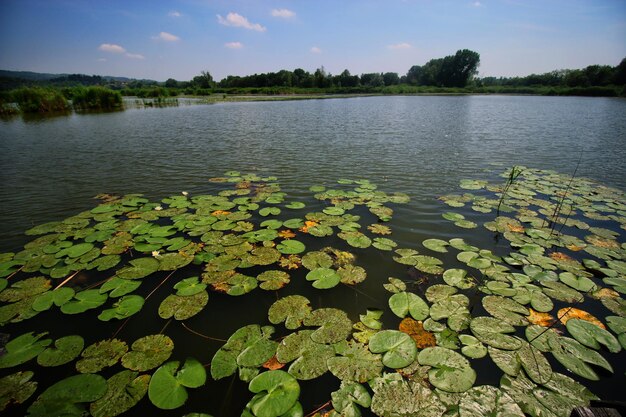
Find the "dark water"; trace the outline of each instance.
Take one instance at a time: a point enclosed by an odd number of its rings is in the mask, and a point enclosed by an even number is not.
[[[208,179],[229,170],[278,176],[283,191],[296,198],[310,196],[308,186],[334,182],[340,178],[367,178],[387,192],[402,191],[412,196],[410,204],[394,206],[393,239],[402,247],[418,248],[423,239],[463,237],[470,243],[502,253],[509,243],[497,243],[482,228],[466,232],[441,219],[442,204],[435,197],[457,191],[460,178],[496,179],[496,174],[515,164],[547,169],[591,178],[626,191],[626,101],[617,99],[478,96],[474,97],[380,97],[281,102],[238,103],[130,110],[116,113],[62,116],[54,118],[0,120],[0,252],[17,251],[28,239],[22,232],[38,223],[63,219],[98,204],[93,198],[97,193],[143,193],[154,201],[185,190],[196,194],[216,191]],[[390,260],[390,254],[356,249],[358,263],[368,270],[368,279],[355,290],[342,285],[328,292],[313,291],[301,272],[279,295],[300,294],[308,296],[316,307],[337,307],[346,310],[354,321],[369,307],[385,308],[389,296],[380,286],[390,276],[404,277],[407,268]],[[238,298],[213,293],[204,313],[185,321],[188,327],[209,336],[225,339],[242,325],[267,322],[266,313],[277,294],[258,291]],[[203,410],[216,416],[237,415],[249,398],[245,383],[230,378],[190,393],[189,405],[171,415]],[[165,332],[178,342],[174,357],[179,360],[190,354],[206,364],[222,343],[196,336],[174,321]],[[301,383],[306,413],[329,399],[328,393],[338,386],[336,378]],[[160,332],[165,322],[157,317],[153,320],[131,321],[118,336],[131,343],[140,335]],[[62,334],[93,334],[86,344],[112,335],[120,323],[101,323],[97,333],[79,321],[66,323]],[[615,370],[614,382],[601,385],[587,384],[600,396],[617,399],[623,386],[624,363]],[[151,297],[142,310],[156,311],[161,300],[173,290],[169,282]],[[37,325],[53,325],[64,319],[60,312],[39,316]],[[499,375],[479,372],[480,383],[498,384]],[[322,244],[311,237],[303,240],[309,251]],[[448,266],[457,261],[451,253],[439,256]],[[14,328],[15,333],[32,329],[32,322]],[[137,406],[132,415],[147,415],[147,409]],[[154,412],[146,397],[140,402]],[[150,278],[155,284],[167,275]],[[49,384],[61,378],[49,377]]]

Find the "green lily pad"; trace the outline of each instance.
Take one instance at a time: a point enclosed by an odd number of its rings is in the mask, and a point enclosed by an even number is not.
[[[129,317],[140,311],[145,301],[144,298],[138,295],[125,295],[113,304],[113,308],[103,310],[98,317],[99,320],[106,321],[113,319],[121,320]]]
[[[144,375],[138,376],[138,373],[127,370],[123,370],[113,376],[107,380],[107,389],[104,395],[99,399],[90,405],[90,412],[93,417],[113,417],[123,413],[135,406],[145,395],[148,390],[150,375]]]
[[[287,240],[283,240],[281,243],[277,244],[276,248],[280,253],[285,254],[296,254],[304,252],[306,248],[302,242],[296,240],[291,239]]]
[[[208,302],[208,294],[206,291],[202,291],[193,295],[187,296],[181,296],[174,294],[172,294],[165,298],[159,307],[158,313],[161,318],[168,319],[173,317],[177,320],[185,320],[196,315],[202,311]]]
[[[28,332],[17,337],[9,341],[4,347],[7,352],[0,356],[0,368],[6,368],[16,366],[26,362],[34,358],[42,352],[52,343],[52,339],[44,339],[48,332],[41,333],[36,335],[32,332]]]
[[[470,276],[467,275],[467,271],[463,269],[447,269],[443,274],[443,279],[446,284],[456,287],[460,289],[469,289],[475,286],[474,279]]]
[[[102,294],[96,289],[82,291],[75,294],[73,299],[65,303],[61,307],[61,311],[65,314],[79,314],[91,309],[97,308],[98,307],[105,303],[108,297],[107,294]]]
[[[369,348],[372,353],[383,353],[382,362],[385,366],[392,368],[403,368],[414,362],[417,356],[417,348],[414,341],[408,334],[394,330],[383,330],[372,336],[369,341]]]
[[[137,281],[124,279],[114,276],[106,282],[101,286],[99,292],[104,293],[109,292],[109,297],[120,297],[133,292],[141,285],[141,281]]]
[[[167,335],[158,334],[156,335],[148,335],[136,340],[131,346],[131,350],[122,356],[122,365],[126,368],[137,371],[146,371],[158,367],[170,357],[174,347],[173,341]]]
[[[279,215],[281,211],[280,208],[276,207],[266,207],[261,209],[260,208],[259,213],[260,215],[266,217],[264,216],[275,215]]]
[[[433,417],[442,416],[446,409],[439,396],[428,388],[416,381],[404,380],[400,374],[396,373],[392,374],[385,374],[381,377],[369,382],[374,392],[370,408],[375,415],[384,416],[394,416],[410,417],[414,416]]]
[[[415,320],[423,320],[429,316],[429,308],[425,301],[415,294],[408,292],[400,292],[391,296],[388,303],[390,308],[398,317],[403,318],[410,314]]]
[[[333,260],[330,255],[324,252],[320,251],[313,251],[305,254],[302,258],[302,265],[309,270],[313,270],[319,268],[330,268],[333,264]]]
[[[331,393],[332,404],[334,409],[342,415],[348,417],[358,417],[362,415],[357,405],[367,408],[369,408],[371,404],[371,396],[365,387],[360,384],[352,382],[346,382],[342,381],[339,390]]]
[[[293,209],[301,209],[306,207],[306,204],[302,202],[295,201],[285,205],[286,208]]]
[[[447,392],[464,392],[470,389],[473,385],[476,379],[476,373],[471,367],[470,363],[460,354],[452,350],[441,347],[428,347],[419,352],[418,358],[418,362],[422,365],[432,366],[428,373],[430,382],[436,387]]]
[[[72,258],[77,258],[85,254],[94,248],[94,244],[85,242],[86,243],[80,243],[61,250],[56,253],[55,256],[57,258],[67,257]]]
[[[29,278],[16,282],[9,287],[0,292],[0,301],[9,302],[15,302],[20,301],[45,292],[51,288],[50,280],[40,276]]]
[[[378,237],[373,239],[372,247],[373,246],[380,250],[386,251],[390,251],[394,249],[394,248],[398,246],[397,243],[390,239]]]
[[[590,279],[586,277],[582,276],[578,276],[570,272],[563,272],[559,274],[559,280],[565,284],[577,290],[584,292],[588,292],[597,289],[597,285]]]
[[[541,281],[541,285],[545,287],[543,290],[544,293],[553,299],[564,302],[569,303],[578,303],[584,301],[584,296],[574,289],[560,282],[546,281]]]
[[[177,408],[181,406],[186,402],[188,395],[186,388],[197,388],[205,384],[206,380],[206,371],[200,362],[192,358],[188,358],[181,367],[179,361],[170,361],[159,367],[150,380],[148,391],[148,396],[151,402],[157,407],[161,409],[169,410]]]
[[[181,296],[189,296],[197,294],[205,290],[206,288],[206,284],[199,282],[199,277],[191,277],[181,280],[173,287],[177,290],[176,295]]]
[[[105,394],[107,387],[106,381],[102,376],[93,374],[79,374],[64,379],[47,388],[28,409],[29,417],[47,417],[59,415],[66,416],[83,416],[87,412],[82,404],[92,402],[97,400]]]
[[[530,313],[529,310],[517,302],[509,298],[498,296],[487,296],[482,299],[482,304],[486,311],[495,317],[500,319],[509,324],[516,326],[524,326],[529,324],[526,318]]]
[[[158,259],[159,265],[159,270],[164,271],[173,271],[181,268],[189,264],[193,261],[193,256],[188,255],[182,252],[178,252],[174,253],[167,253],[160,255]]]
[[[445,270],[440,265],[444,264],[442,261],[436,258],[422,255],[418,255],[414,257],[416,262],[415,264],[415,268],[423,272],[430,274],[442,274]]]
[[[537,384],[546,384],[552,377],[553,372],[550,364],[543,354],[529,343],[523,343],[522,348],[517,351],[517,358],[527,375]]]
[[[95,373],[100,371],[105,368],[115,365],[128,350],[127,344],[123,341],[116,339],[107,339],[93,344],[86,348],[81,354],[82,358],[76,364],[76,369],[81,373]]]
[[[30,371],[22,371],[0,378],[0,411],[2,411],[12,404],[21,404],[30,398],[37,388],[37,381],[31,381],[34,373]]]
[[[282,288],[290,282],[290,275],[286,272],[278,270],[269,270],[263,272],[256,277],[261,282],[260,287],[265,290],[277,290]]]
[[[593,370],[589,364],[600,366],[610,372],[614,372],[611,366],[602,355],[595,351],[587,348],[574,339],[563,337],[555,337],[548,340],[552,355],[564,366],[572,372],[584,378],[591,380],[599,380],[597,373]]]
[[[296,329],[300,327],[305,319],[311,312],[310,301],[305,297],[298,295],[291,295],[278,300],[271,305],[268,311],[268,315],[269,321],[273,324],[278,324],[284,321],[286,329]]]
[[[159,269],[159,262],[157,259],[150,257],[145,257],[143,258],[139,258],[129,261],[130,265],[120,269],[116,273],[117,276],[123,279],[137,279],[145,277],[155,272]]]
[[[346,265],[339,268],[337,272],[341,278],[341,282],[347,285],[354,285],[364,281],[366,278],[366,273],[365,269],[359,266],[351,265]]]
[[[604,345],[610,352],[615,353],[619,352],[621,350],[621,346],[617,339],[611,333],[588,321],[577,319],[569,319],[566,324],[567,330],[577,341],[586,346],[596,350],[600,349],[600,344]]]
[[[508,375],[515,376],[519,375],[522,367],[518,354],[518,350],[503,350],[488,346],[488,352],[491,359],[504,373]]]
[[[459,402],[459,417],[466,417],[503,416],[510,417],[524,417],[525,415],[517,403],[507,394],[498,388],[491,386],[484,385],[472,388],[464,393]]]
[[[326,360],[329,369],[335,376],[343,381],[348,381],[365,382],[377,376],[382,372],[383,366],[381,355],[377,354],[372,354],[368,349],[366,345],[356,342],[349,342],[348,347],[341,352],[340,356],[334,356]]]
[[[470,328],[475,337],[485,344],[499,349],[510,350],[516,350],[522,347],[522,341],[516,337],[507,335],[506,333],[514,333],[515,329],[513,326],[499,319],[491,317],[474,317],[470,323]]]
[[[288,412],[297,402],[300,392],[300,388],[297,380],[286,372],[279,370],[275,370],[262,373],[249,382],[249,390],[256,395],[251,399],[246,408],[250,409],[255,417],[266,417],[281,416]]]
[[[300,380],[310,380],[318,377],[325,373],[328,369],[327,360],[335,356],[334,350],[331,346],[314,342],[311,338],[313,330],[303,330],[289,335],[278,345],[276,351],[276,357],[279,362],[284,363],[292,362],[288,370],[289,374]]]
[[[79,356],[83,349],[84,345],[84,341],[82,337],[78,335],[71,335],[60,338],[56,340],[53,347],[48,347],[37,356],[37,361],[40,366],[49,367],[59,366],[70,362]]]
[[[461,349],[462,353],[469,358],[478,359],[482,358],[487,355],[488,351],[487,347],[475,337],[470,335],[462,334],[464,335],[459,335],[459,341],[464,345]]]
[[[346,339],[352,330],[352,323],[345,312],[341,310],[333,308],[321,308],[311,312],[303,321],[304,326],[319,326],[310,337],[315,343],[336,343]]]
[[[388,283],[383,284],[383,287],[388,291],[395,294],[398,293],[406,291],[406,284],[401,280],[397,278],[391,277],[388,278]]]
[[[341,280],[341,276],[334,269],[328,268],[317,268],[310,271],[306,276],[306,281],[313,281],[313,287],[319,289],[327,289],[335,287]]]
[[[67,287],[63,287],[58,289],[50,291],[45,292],[41,294],[35,298],[32,305],[32,309],[39,312],[49,310],[53,304],[60,308],[62,306],[75,296],[75,291],[71,288]]]
[[[373,309],[367,309],[366,314],[359,315],[359,318],[363,324],[372,329],[378,330],[382,328],[382,324],[380,319],[383,314],[383,310]]]
[[[422,243],[425,247],[433,251],[442,253],[446,253],[447,251],[446,246],[450,245],[449,244],[448,242],[440,239],[427,239],[422,242]]]

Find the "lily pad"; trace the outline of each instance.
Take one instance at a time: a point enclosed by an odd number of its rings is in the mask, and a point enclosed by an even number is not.
[[[158,367],[170,357],[174,347],[174,343],[168,336],[161,334],[145,336],[136,340],[131,346],[131,350],[122,356],[122,365],[126,368],[137,371],[146,371]]]
[[[335,287],[341,280],[341,276],[334,269],[328,268],[317,268],[310,271],[306,276],[306,281],[313,281],[313,287],[319,289],[327,289]]]
[[[185,320],[196,315],[202,311],[208,302],[208,294],[205,290],[190,296],[180,296],[175,294],[171,294],[163,300],[159,307],[158,313],[161,318],[168,319],[173,317],[177,320]]]
[[[441,347],[431,347],[421,350],[418,356],[418,362],[422,365],[432,366],[428,373],[430,382],[436,387],[447,392],[462,392],[466,391],[472,387],[476,379],[476,373],[471,367],[469,361],[455,351]]]
[[[145,301],[144,298],[138,295],[125,295],[113,304],[113,308],[103,310],[98,317],[99,320],[106,321],[113,319],[121,320],[129,317],[140,311]]]
[[[433,251],[442,253],[446,253],[447,251],[446,246],[450,245],[449,244],[448,242],[440,239],[427,239],[422,242],[422,243],[425,247]]]
[[[515,328],[511,325],[498,319],[491,317],[474,317],[470,323],[470,328],[475,337],[485,344],[499,349],[510,350],[516,350],[522,347],[522,341],[514,336],[510,336],[506,333],[515,333]]]
[[[347,349],[343,350],[340,355],[331,357],[326,361],[328,368],[335,376],[343,381],[354,381],[363,383],[372,379],[377,376],[382,372],[383,366],[381,355],[371,353],[365,345],[357,342],[349,342]]]
[[[331,393],[332,405],[336,411],[347,417],[358,417],[362,415],[357,405],[367,408],[369,408],[371,404],[371,396],[365,387],[360,384],[352,382],[342,382],[339,390]]]
[[[113,417],[123,413],[135,406],[145,395],[148,390],[150,375],[144,375],[138,376],[138,373],[127,370],[123,370],[107,380],[107,389],[104,395],[99,399],[90,405],[90,412],[93,417]]]
[[[619,352],[621,350],[621,346],[618,340],[608,331],[588,321],[577,319],[569,319],[566,324],[567,330],[577,341],[586,346],[596,350],[600,349],[601,344],[605,346],[610,352],[615,353]]]
[[[414,341],[408,334],[394,330],[383,330],[372,336],[369,341],[369,348],[372,353],[383,353],[382,362],[385,366],[392,368],[403,368],[413,363],[417,356],[417,348]]]
[[[257,279],[261,282],[260,287],[265,290],[277,290],[282,288],[290,282],[290,275],[286,272],[278,270],[269,270],[265,271],[258,275]]]
[[[115,276],[110,279],[101,286],[99,292],[104,293],[109,292],[109,297],[120,297],[133,292],[141,285],[141,281],[138,281],[123,279]]]
[[[459,402],[459,417],[505,416],[508,417],[524,417],[525,415],[517,403],[507,394],[498,388],[487,385],[474,387],[464,393]]]
[[[588,292],[597,289],[597,285],[590,279],[584,276],[578,276],[570,272],[563,272],[559,274],[559,280],[569,286],[577,290],[584,292]]]
[[[410,314],[415,320],[423,320],[429,316],[429,308],[425,301],[415,294],[403,291],[395,294],[390,297],[388,302],[391,309],[398,317],[403,318]]]
[[[310,301],[305,297],[298,295],[291,295],[278,300],[272,304],[268,311],[268,318],[272,324],[276,324],[284,322],[287,329],[296,329],[300,327],[306,317],[310,314],[311,310]]]
[[[81,373],[95,373],[100,371],[105,368],[115,365],[128,350],[127,344],[125,342],[118,339],[107,339],[93,344],[86,348],[81,354],[82,358],[76,364],[76,369]]]
[[[316,378],[325,373],[328,369],[327,360],[335,356],[334,350],[331,346],[314,342],[311,338],[313,330],[303,330],[289,335],[278,345],[276,351],[276,357],[278,361],[285,364],[293,361],[290,366],[288,372],[297,379],[302,380],[308,380]]]
[[[52,343],[52,339],[45,339],[47,332],[37,334],[33,334],[33,332],[28,332],[17,337],[8,342],[3,348],[7,351],[0,358],[0,368],[6,368],[16,366],[26,362],[36,357],[42,352]]]
[[[0,411],[2,411],[12,404],[21,404],[30,398],[37,388],[37,381],[31,381],[34,373],[30,371],[23,371],[0,378]]]
[[[333,260],[330,255],[324,252],[320,251],[312,251],[305,254],[302,258],[302,265],[309,270],[313,270],[319,268],[330,268],[333,264]]]
[[[71,288],[67,287],[63,287],[58,289],[50,291],[45,292],[41,294],[35,298],[32,305],[32,309],[39,312],[47,310],[51,308],[53,304],[58,307],[62,306],[75,296],[75,291]]]
[[[181,406],[186,402],[188,395],[186,388],[197,388],[205,384],[206,380],[206,371],[200,362],[192,358],[188,358],[181,367],[179,361],[170,361],[159,367],[150,380],[148,391],[148,395],[151,402],[157,407],[161,409],[169,410],[177,408]]]
[[[276,248],[280,253],[285,254],[296,254],[304,252],[306,248],[302,242],[296,240],[290,239],[289,240],[285,240],[278,244]]]
[[[475,285],[474,279],[470,276],[467,275],[467,271],[463,269],[447,269],[443,274],[443,280],[449,285],[456,287],[460,289],[468,289],[474,287]]]
[[[28,409],[29,417],[46,417],[58,415],[67,416],[83,416],[86,412],[85,407],[81,404],[92,402],[97,400],[105,394],[107,387],[106,381],[102,376],[93,374],[79,374],[64,379],[47,388]]]
[[[306,326],[320,326],[311,334],[311,338],[314,342],[321,343],[336,343],[346,339],[352,330],[352,323],[345,312],[341,310],[333,308],[321,308],[311,312],[304,320],[303,323]]]
[[[157,259],[150,257],[145,257],[143,258],[139,258],[129,261],[130,266],[126,266],[116,272],[117,276],[123,279],[137,279],[145,277],[155,272],[159,269],[159,262]]]
[[[610,372],[614,372],[611,366],[602,355],[595,351],[587,348],[574,339],[563,337],[555,337],[548,340],[552,355],[564,366],[572,372],[584,378],[591,380],[599,380],[597,373],[591,368],[590,364],[599,366]]]
[[[285,415],[296,403],[300,393],[300,388],[297,380],[286,372],[279,370],[275,370],[262,373],[249,382],[249,390],[256,394],[247,405],[255,417],[269,417]]]
[[[201,292],[206,289],[206,284],[199,282],[199,277],[189,277],[181,280],[174,285],[174,289],[177,290],[175,295],[182,296],[189,296],[197,294]]]
[[[486,311],[495,317],[500,319],[509,324],[516,326],[524,326],[529,324],[526,318],[529,314],[529,311],[524,306],[509,298],[498,296],[487,296],[482,299],[482,304]]]
[[[82,337],[78,335],[71,335],[60,338],[56,340],[53,347],[49,347],[39,354],[37,358],[38,364],[45,367],[59,366],[70,362],[80,355],[84,346],[84,341]]]

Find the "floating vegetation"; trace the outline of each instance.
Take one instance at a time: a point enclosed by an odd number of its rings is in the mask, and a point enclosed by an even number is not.
[[[16,253],[0,254],[0,326],[9,335],[0,354],[0,411],[10,410],[31,416],[70,415],[116,416],[131,410],[146,415],[159,409],[219,413],[219,409],[189,410],[189,397],[211,395],[209,385],[226,378],[248,394],[237,416],[359,415],[366,409],[379,416],[493,415],[567,417],[573,408],[599,398],[586,388],[586,382],[621,377],[626,346],[626,247],[621,233],[626,227],[626,198],[622,192],[592,182],[525,167],[515,167],[502,174],[505,183],[493,184],[480,178],[460,181],[463,194],[438,197],[446,206],[440,216],[456,225],[460,236],[449,239],[429,238],[400,246],[394,239],[394,207],[410,200],[405,193],[387,193],[368,180],[340,179],[337,184],[311,185],[311,198],[293,199],[281,190],[277,178],[231,171],[210,180],[218,192],[194,196],[187,192],[152,202],[140,195],[101,195],[100,205],[64,220],[38,225],[25,232],[34,238]],[[258,297],[267,315],[251,317],[224,336],[211,333],[215,321],[228,319],[228,311],[214,312],[213,304],[237,310],[239,297]],[[291,291],[302,287],[321,295],[343,290],[367,297],[369,305],[356,312]],[[328,402],[320,408],[301,399],[301,392],[318,378],[333,378],[336,384],[322,387]],[[38,324],[60,319],[69,323],[79,320],[93,327],[91,331],[67,330],[61,325],[43,329]],[[489,250],[470,243],[478,232],[494,237],[499,243]],[[388,291],[382,300],[371,296],[360,289],[364,280]],[[178,341],[176,329],[183,329],[202,339],[192,346]],[[368,270],[373,259],[396,278]],[[143,322],[157,322],[161,331],[146,330],[139,336]],[[132,325],[135,336],[125,336]],[[112,335],[97,334],[103,328]]]

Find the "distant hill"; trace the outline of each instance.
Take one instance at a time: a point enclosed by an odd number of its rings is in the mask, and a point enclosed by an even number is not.
[[[140,82],[146,84],[157,84],[157,81],[145,79],[139,80],[127,77],[105,76],[77,74],[69,74],[65,73],[59,74],[31,72],[32,71],[20,71],[0,70],[0,89],[8,89],[17,88],[22,86],[45,85],[90,85],[106,83],[124,84],[134,82]]]

